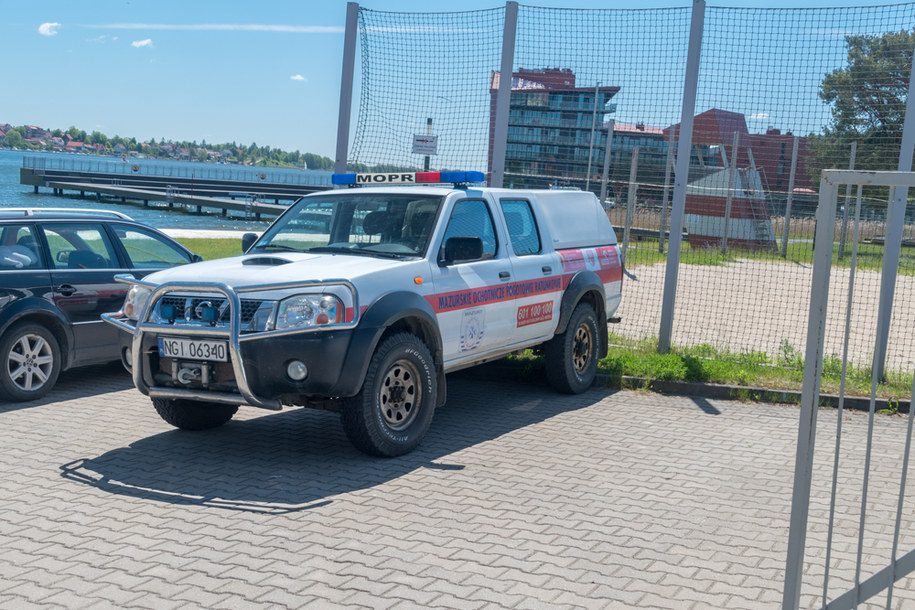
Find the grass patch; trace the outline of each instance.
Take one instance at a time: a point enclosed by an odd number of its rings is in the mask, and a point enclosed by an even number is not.
[[[675,347],[667,354],[657,354],[657,339],[647,339],[634,341],[611,333],[608,355],[598,363],[598,372],[615,377],[630,376],[653,380],[711,383],[777,390],[801,391],[804,361],[801,352],[783,340],[778,357],[772,358],[761,352],[734,353],[705,344],[687,347]],[[911,393],[912,375],[904,372],[888,371],[886,382],[878,385],[876,396],[892,400],[908,399]],[[848,366],[845,391],[848,396],[869,396],[871,381],[870,368]],[[841,380],[841,361],[835,354],[824,358],[821,392],[829,394],[838,394]],[[523,355],[511,357],[529,369],[543,365],[543,359],[528,349]],[[752,390],[746,390],[747,399],[752,399]]]
[[[234,256],[242,254],[241,243],[241,239],[185,238],[176,238],[176,240],[193,252],[200,255],[206,260],[210,260]]]

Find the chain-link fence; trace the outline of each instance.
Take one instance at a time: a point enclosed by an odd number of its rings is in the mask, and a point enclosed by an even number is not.
[[[824,168],[897,169],[915,32],[915,3],[863,8],[785,9],[706,8],[693,132],[672,340],[675,345],[704,345],[736,352],[757,352],[789,364],[799,356],[806,336],[819,171]],[[518,6],[505,155],[505,187],[570,186],[605,193],[608,213],[625,248],[626,270],[619,339],[641,339],[659,334],[671,200],[691,22],[691,9],[623,10],[554,9]],[[428,160],[432,169],[492,169],[497,93],[502,76],[500,70],[506,9],[451,13],[389,13],[360,8],[361,90],[357,125],[348,159],[351,166],[422,168],[427,160],[410,149],[415,135],[438,135],[438,152]],[[870,347],[854,340],[856,327],[864,336],[874,330],[889,192],[874,188],[863,190],[858,239],[858,273],[850,359],[860,367],[871,364]],[[886,364],[890,370],[912,370],[915,355],[915,206],[909,205]],[[849,264],[856,193],[850,193],[836,227],[834,291],[840,291]],[[838,307],[828,325],[826,353],[838,353],[845,325]],[[845,303],[838,293],[829,302]]]

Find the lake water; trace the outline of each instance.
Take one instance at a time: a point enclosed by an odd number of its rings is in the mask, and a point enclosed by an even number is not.
[[[62,196],[54,196],[49,188],[40,188],[38,194],[34,193],[34,187],[19,184],[19,173],[24,157],[46,159],[47,166],[80,169],[80,164],[88,164],[83,170],[107,171],[103,166],[124,163],[120,158],[45,153],[39,154],[21,151],[0,150],[0,207],[43,207],[108,209],[125,213],[137,220],[157,228],[242,230],[259,231],[269,225],[269,221],[247,221],[236,212],[236,217],[223,217],[217,210],[205,211],[201,216],[178,208],[169,211],[165,205],[145,207],[139,202],[98,201],[93,197],[80,198],[76,193],[69,192]],[[230,179],[253,179],[246,174],[265,173],[269,182],[323,184],[325,180],[329,183],[329,172],[275,168],[262,170],[243,166],[140,159],[130,159],[128,167],[139,165],[139,173],[154,175],[171,175],[180,176],[194,172],[203,177]]]

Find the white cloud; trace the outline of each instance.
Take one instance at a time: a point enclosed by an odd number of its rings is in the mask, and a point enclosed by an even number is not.
[[[291,80],[298,81],[306,82],[308,78],[306,78],[300,74],[297,74],[290,77]]]
[[[46,36],[52,36],[56,35],[61,24],[57,22],[47,22],[40,25],[38,29],[39,34]]]
[[[751,120],[767,120],[771,118],[771,115],[768,113],[757,113],[750,115],[748,118]]]
[[[153,48],[152,40],[148,38],[147,39],[135,41],[131,42],[131,46],[137,48],[148,47]]]
[[[137,23],[115,23],[111,24],[98,24],[86,25],[82,27],[109,29],[133,29],[156,30],[187,31],[246,31],[269,32],[300,33],[344,33],[346,29],[342,26],[304,26],[260,24],[159,24]]]

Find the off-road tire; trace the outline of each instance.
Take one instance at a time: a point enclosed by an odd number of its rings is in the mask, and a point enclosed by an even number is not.
[[[41,324],[26,322],[14,325],[0,339],[0,397],[15,402],[31,401],[43,397],[54,386],[61,370],[62,362],[58,341],[50,330]]]
[[[570,394],[580,394],[591,386],[596,374],[600,346],[599,341],[599,324],[594,309],[588,303],[579,303],[573,311],[566,330],[546,343],[544,347],[547,380],[551,387],[560,392]]]
[[[341,419],[346,435],[355,447],[368,455],[380,457],[392,457],[406,454],[418,446],[428,431],[434,412],[437,394],[437,381],[434,361],[428,348],[417,336],[407,333],[398,333],[383,340],[373,353],[361,391],[344,402]]]
[[[228,405],[216,403],[201,402],[182,399],[169,399],[153,398],[152,403],[157,412],[164,421],[180,429],[193,431],[210,429],[218,427],[229,421],[238,409],[238,405]]]

